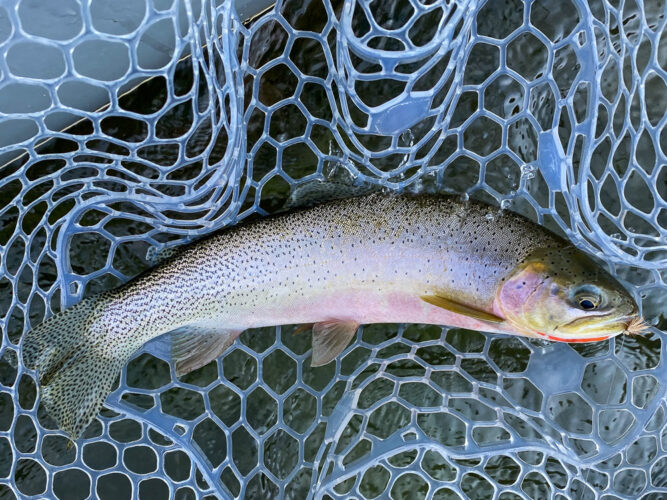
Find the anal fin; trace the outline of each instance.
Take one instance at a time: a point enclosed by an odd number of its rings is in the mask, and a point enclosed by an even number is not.
[[[425,295],[420,298],[426,302],[435,306],[448,310],[457,314],[492,323],[501,323],[505,321],[504,319],[490,313],[445,297],[437,295]]]
[[[187,326],[171,332],[172,345],[171,352],[177,376],[181,376],[204,366],[218,357],[231,345],[241,332],[237,330],[213,330],[209,328],[197,326]]]
[[[315,367],[324,365],[335,359],[348,345],[359,327],[359,323],[349,320],[344,321],[340,320],[332,320],[314,324],[312,329],[313,333],[312,340],[312,351],[311,366]]]

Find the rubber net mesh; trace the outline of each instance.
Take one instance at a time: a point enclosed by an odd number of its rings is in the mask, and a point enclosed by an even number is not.
[[[41,2],[25,0],[0,7],[0,142],[0,328],[0,496],[69,498],[492,498],[661,498],[667,495],[666,353],[664,344],[667,253],[667,49],[664,0],[472,1],[284,1],[249,22],[238,18],[231,2],[155,0],[151,2]],[[116,286],[150,266],[149,253],[196,238],[253,214],[266,214],[281,207],[294,189],[309,182],[355,178],[393,189],[435,189],[469,195],[518,212],[565,234],[578,246],[598,256],[632,289],[654,327],[644,338],[625,337],[594,344],[565,345],[430,326],[366,325],[334,365],[310,368],[310,338],[287,327],[248,331],[216,362],[178,380],[169,361],[169,338],[154,340],[132,359],[101,414],[73,445],[39,407],[34,374],[20,366],[21,333],[84,296]]]

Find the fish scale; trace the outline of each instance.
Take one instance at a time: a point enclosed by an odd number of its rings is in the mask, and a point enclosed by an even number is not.
[[[123,365],[146,341],[172,331],[172,355],[179,376],[206,364],[221,354],[244,329],[283,324],[313,324],[312,365],[328,364],[347,346],[359,324],[387,322],[441,324],[479,330],[578,342],[604,339],[625,331],[636,319],[637,305],[613,278],[560,237],[518,215],[479,203],[440,195],[388,195],[377,193],[340,200],[247,223],[223,231],[172,254],[164,262],[114,291],[92,297],[44,322],[25,336],[23,350],[25,365],[39,370],[43,404],[61,427],[76,438],[96,415]],[[582,286],[595,287],[604,297],[606,312],[587,314],[571,304],[573,290]]]

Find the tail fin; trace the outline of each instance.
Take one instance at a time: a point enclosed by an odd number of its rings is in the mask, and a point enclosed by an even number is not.
[[[104,294],[83,301],[68,309],[55,315],[24,335],[22,342],[22,354],[24,365],[29,369],[38,369],[41,399],[47,411],[56,421],[59,427],[76,439],[94,418],[102,407],[126,359],[100,338],[103,333],[91,330],[101,315],[108,296]]]

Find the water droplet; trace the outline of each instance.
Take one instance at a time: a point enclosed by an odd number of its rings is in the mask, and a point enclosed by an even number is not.
[[[509,209],[512,203],[511,200],[507,199],[505,199],[501,201],[500,205],[501,209],[506,210],[504,209]]]
[[[406,190],[414,194],[418,194],[422,192],[424,188],[423,183],[421,178],[420,178],[410,184],[406,187]]]
[[[329,141],[329,145],[328,152],[329,156],[339,156],[342,152],[337,142],[330,139]]]
[[[536,166],[530,164],[526,164],[521,166],[521,177],[527,180],[530,179],[534,178],[536,174],[537,168]]]
[[[358,176],[358,171],[351,165],[347,165],[341,161],[327,161],[323,167],[323,175],[327,181],[350,185],[354,183]]]
[[[423,175],[420,179],[421,184],[423,193],[430,193],[432,194],[437,192],[437,174],[434,170]]]
[[[325,162],[324,166],[323,167],[323,173],[324,177],[328,180],[332,180],[332,178],[334,175],[335,171],[337,168],[337,162]]]
[[[459,198],[461,202],[465,202],[469,201],[469,197],[468,193],[462,193]]]
[[[485,219],[491,221],[492,221],[496,218],[495,217],[492,213],[488,213],[485,215]]]
[[[620,233],[614,233],[610,235],[610,238],[615,239],[622,239],[622,234]]]
[[[399,146],[410,147],[412,147],[414,143],[414,136],[411,130],[409,128],[402,132],[399,138],[400,140]]]
[[[530,339],[530,343],[537,348],[543,353],[546,353],[553,350],[554,348],[553,342],[547,340],[539,339]]]

